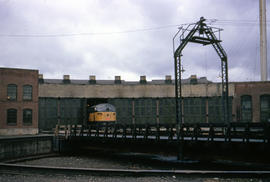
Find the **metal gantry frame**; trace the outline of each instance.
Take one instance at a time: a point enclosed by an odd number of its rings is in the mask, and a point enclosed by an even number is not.
[[[201,17],[197,23],[190,24],[185,27],[180,27],[176,34],[173,38],[173,50],[174,46],[175,39],[179,37],[180,44],[174,52],[174,56],[175,78],[175,89],[176,111],[176,120],[178,127],[178,137],[179,139],[180,128],[183,120],[182,115],[182,97],[181,80],[182,76],[181,69],[181,61],[182,51],[189,42],[198,43],[203,45],[207,45],[211,44],[217,53],[221,60],[221,67],[222,89],[222,94],[223,116],[224,122],[229,123],[229,106],[228,91],[229,93],[228,86],[228,68],[227,57],[226,53],[222,47],[220,43],[221,42],[220,37],[220,31],[223,29],[208,26],[205,22],[206,20],[205,18]],[[215,33],[219,33],[219,38],[216,37]]]

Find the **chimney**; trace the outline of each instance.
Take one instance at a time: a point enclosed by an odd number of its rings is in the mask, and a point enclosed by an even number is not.
[[[89,83],[92,84],[96,84],[96,76],[94,75],[90,75],[89,78]]]
[[[147,83],[146,76],[140,76],[140,84],[146,84]]]
[[[70,75],[63,75],[63,83],[68,84],[70,83]]]
[[[260,53],[261,75],[261,81],[267,81],[267,33],[266,10],[266,0],[260,0],[259,2],[259,6],[260,24]]]
[[[190,78],[190,84],[197,84],[198,83],[197,78],[197,76],[195,75],[191,75]]]
[[[117,84],[121,84],[121,76],[115,76],[115,80],[114,83]]]
[[[43,74],[39,74],[38,77],[38,82],[40,83],[44,83]]]
[[[165,83],[167,84],[171,84],[172,83],[171,76],[172,75],[166,75],[165,78]]]

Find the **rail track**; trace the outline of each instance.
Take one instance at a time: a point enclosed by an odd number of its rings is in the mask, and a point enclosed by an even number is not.
[[[14,159],[7,160],[3,162],[0,162],[0,174],[31,175],[64,175],[73,176],[77,175],[94,176],[126,176],[130,177],[159,176],[165,176],[198,177],[208,177],[231,178],[270,178],[270,172],[269,168],[263,168],[259,167],[257,171],[253,168],[245,170],[236,170],[232,168],[232,170],[211,170],[189,169],[179,169],[169,170],[165,169],[161,170],[157,169],[120,169],[96,168],[67,167],[61,167],[38,165],[33,165],[17,164],[15,163],[29,160],[33,160],[50,157],[56,157],[60,154],[52,153],[42,155],[25,157]]]
[[[41,158],[56,157],[61,155],[57,153],[47,153],[49,154],[44,154],[29,156],[17,158],[12,159],[8,159],[0,161],[0,164],[7,164],[20,162],[32,160],[43,159]]]
[[[0,174],[21,174],[25,175],[26,174],[50,174],[50,175],[54,174],[75,175],[84,175],[107,176],[189,176],[212,177],[236,178],[242,177],[249,178],[266,178],[270,177],[270,171],[241,171],[229,170],[225,171],[219,170],[145,170],[123,169],[111,169],[89,168],[84,168],[62,167],[50,167],[46,166],[28,165],[2,163],[1,163],[0,164]]]

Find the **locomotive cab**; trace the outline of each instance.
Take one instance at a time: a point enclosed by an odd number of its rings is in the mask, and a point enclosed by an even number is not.
[[[116,110],[114,106],[110,104],[106,103],[102,104],[100,104],[90,107],[89,114],[89,120],[88,118],[89,123],[96,123],[111,122],[115,122],[116,120]]]

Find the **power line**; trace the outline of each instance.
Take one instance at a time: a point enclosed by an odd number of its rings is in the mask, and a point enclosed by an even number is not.
[[[107,35],[120,34],[126,34],[130,33],[143,32],[161,30],[165,29],[178,27],[188,25],[191,23],[185,23],[183,24],[177,24],[167,25],[156,27],[144,28],[140,28],[129,30],[118,31],[110,32],[95,32],[75,33],[65,33],[45,34],[41,33],[33,34],[18,34],[0,33],[0,37],[20,38],[48,38],[53,37],[51,38],[58,37],[70,37],[89,36]],[[206,20],[210,22],[210,24],[228,26],[226,25],[233,26],[252,26],[259,25],[259,21],[257,20],[224,20],[212,19],[208,19]],[[270,20],[266,22],[270,24]]]
[[[260,20],[215,20],[217,21],[213,22],[213,24],[218,25],[222,25],[237,26],[258,26],[260,24],[259,21]],[[265,22],[268,24],[266,25],[270,25],[267,23],[270,23],[270,21]]]
[[[120,31],[110,32],[95,32],[77,33],[68,33],[50,34],[1,34],[0,32],[0,37],[69,37],[82,36],[86,36],[103,35],[108,35],[119,34],[123,34],[139,32],[152,31],[164,29],[168,29],[169,28],[182,26],[187,24],[178,24],[176,25],[168,25],[156,27],[150,28],[145,28],[129,30]]]

